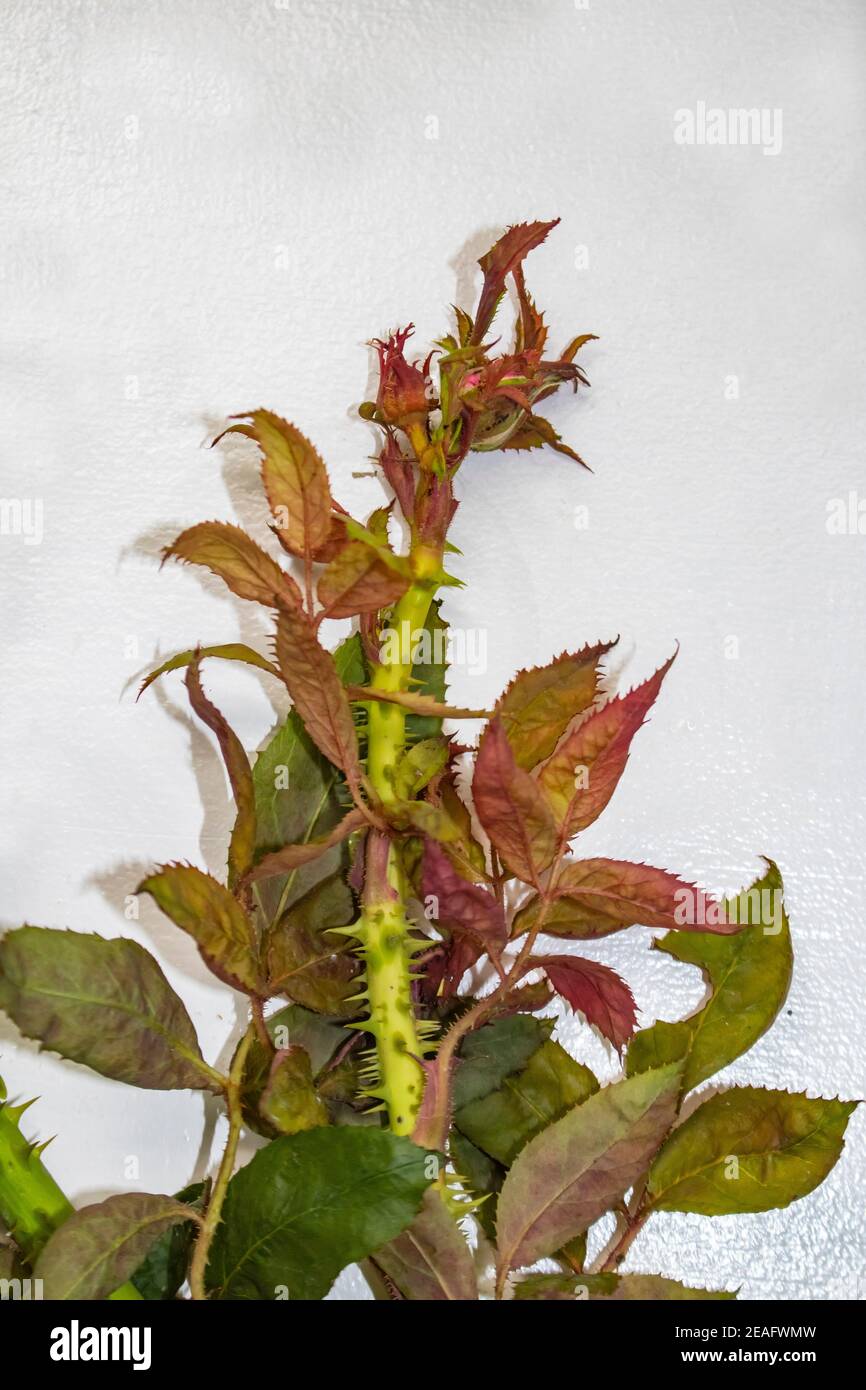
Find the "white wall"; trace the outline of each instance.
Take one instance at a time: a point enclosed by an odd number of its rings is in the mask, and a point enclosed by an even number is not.
[[[751,880],[763,851],[785,872],[798,961],[789,1003],[772,1034],[729,1071],[732,1079],[848,1096],[864,1095],[864,535],[827,533],[827,501],[866,491],[864,476],[862,153],[865,12],[857,0],[671,0],[664,5],[574,0],[372,1],[7,0],[3,8],[2,496],[43,501],[44,540],[3,535],[2,919],[129,935],[152,947],[189,1004],[208,1056],[224,1055],[237,1023],[235,999],[208,978],[193,947],[144,903],[139,923],[124,921],[124,898],[153,861],[186,857],[220,871],[229,821],[225,781],[210,740],[190,725],[178,677],[135,707],[129,690],[141,667],[196,640],[262,639],[263,620],[186,569],[157,570],[158,546],[193,519],[238,518],[264,539],[266,518],[245,446],[208,454],[201,443],[227,413],[266,404],[291,417],[321,445],[341,500],[359,513],[377,503],[378,484],[361,478],[373,436],[352,410],[368,391],[368,338],[412,317],[420,344],[446,327],[445,305],[473,289],[472,261],[509,221],[561,215],[563,225],[529,263],[529,279],[560,343],[583,329],[603,335],[586,355],[593,391],[556,402],[553,418],[596,470],[593,477],[557,456],[472,456],[461,478],[456,539],[468,588],[448,600],[453,622],[490,631],[487,673],[457,675],[456,698],[491,699],[517,666],[619,631],[623,680],[633,684],[681,642],[681,654],[610,811],[586,837],[586,851],[646,859],[729,889]],[[819,1192],[789,1211],[744,1218],[659,1217],[637,1244],[630,1267],[741,1287],[748,1297],[866,1296],[863,1116],[855,1116],[844,1160]],[[143,1190],[174,1190],[198,1170],[214,1134],[200,1097],[131,1091],[36,1051],[1,1024],[0,1069],[14,1092],[43,1096],[29,1117],[42,1134],[58,1133],[49,1162],[78,1202],[130,1185],[123,1164],[136,1155]],[[675,144],[674,111],[698,104],[782,109],[782,150]],[[597,948],[630,976],[646,1021],[687,1011],[701,996],[694,972],[649,955],[647,933]],[[210,688],[252,749],[272,723],[271,692],[248,673],[210,672]],[[611,1064],[583,1030],[579,1055],[603,1069]],[[364,1296],[350,1274],[339,1285],[344,1296]],[[589,529],[575,530],[576,506],[588,507]]]

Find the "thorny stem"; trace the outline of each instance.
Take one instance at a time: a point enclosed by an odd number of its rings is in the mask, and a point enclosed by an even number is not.
[[[225,1093],[229,1124],[227,1140],[206,1212],[203,1218],[190,1265],[189,1280],[192,1296],[195,1301],[206,1300],[205,1277],[210,1247],[221,1218],[221,1213],[229,1182],[233,1174],[242,1122],[241,1085],[247,1053],[256,1035],[256,1024],[251,1022],[237,1049],[227,1081]]]
[[[73,1207],[42,1161],[41,1152],[45,1146],[29,1142],[21,1133],[18,1121],[30,1103],[14,1106],[2,1102],[4,1091],[0,1081],[0,1218],[31,1268],[53,1232],[73,1214]],[[142,1296],[132,1283],[128,1282],[112,1293],[110,1299],[116,1301],[139,1301]]]
[[[386,828],[371,828],[367,836],[365,881],[361,917],[355,926],[366,968],[367,1030],[376,1038],[377,1085],[369,1092],[383,1102],[392,1132],[411,1135],[424,1088],[421,1061],[423,1049],[413,1005],[410,969],[413,951],[406,901],[406,882],[399,843]],[[376,665],[370,684],[373,690],[389,694],[409,690],[416,639],[425,628],[441,571],[443,546],[426,542],[413,527],[408,559],[414,579],[394,608],[389,625],[396,636],[396,650]],[[406,748],[406,711],[401,705],[373,699],[368,704],[367,781],[372,794],[384,808],[398,800],[397,769]],[[430,443],[425,426],[416,421],[407,430],[418,464],[423,468]]]
[[[363,912],[357,930],[365,960],[370,1032],[375,1036],[379,1083],[373,1092],[385,1105],[393,1132],[411,1134],[423,1087],[420,1063],[422,1051],[412,1002],[410,964],[411,957],[410,924],[406,914],[406,889],[399,845],[385,832],[371,830],[368,835]],[[377,665],[371,683],[373,689],[389,692],[408,690],[412,667],[412,652],[417,636],[425,626],[436,587],[432,576],[440,571],[441,554],[415,543],[410,554],[415,580],[397,604],[390,623],[397,635],[398,659]],[[397,799],[395,773],[406,746],[406,711],[399,705],[373,700],[369,704],[367,773],[373,790],[383,806]]]

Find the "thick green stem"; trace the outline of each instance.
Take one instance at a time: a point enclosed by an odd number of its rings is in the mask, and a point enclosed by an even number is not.
[[[420,1063],[422,1048],[412,1002],[410,924],[406,915],[406,893],[399,846],[385,834],[371,830],[368,841],[363,913],[357,928],[365,960],[370,1015],[368,1027],[376,1039],[378,1085],[373,1093],[384,1102],[393,1132],[411,1134],[424,1087]],[[386,659],[376,668],[371,684],[374,689],[390,692],[408,690],[412,667],[412,653],[417,637],[426,623],[436,586],[431,576],[439,572],[442,555],[418,546],[411,554],[416,580],[397,604],[391,623],[397,651],[385,648]],[[371,786],[384,805],[396,799],[395,773],[406,744],[406,711],[400,706],[372,700],[369,707],[367,772]]]
[[[12,1106],[0,1101],[0,1217],[30,1266],[34,1265],[39,1254],[53,1232],[73,1214],[74,1209],[41,1160],[41,1146],[29,1142],[20,1131],[19,1120],[28,1105]],[[142,1297],[130,1282],[115,1291],[110,1297],[114,1300],[138,1300]]]

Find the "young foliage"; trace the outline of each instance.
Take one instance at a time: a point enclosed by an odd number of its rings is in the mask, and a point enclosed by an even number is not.
[[[19,1126],[26,1107],[0,1100],[0,1216],[10,1235],[0,1248],[0,1271],[35,1271],[50,1298],[193,1300],[323,1299],[344,1267],[358,1261],[379,1299],[472,1302],[484,1296],[472,1249],[481,1232],[492,1251],[498,1298],[607,1301],[731,1299],[733,1291],[688,1287],[667,1271],[620,1271],[646,1221],[669,1210],[712,1215],[769,1210],[808,1196],[838,1161],[853,1103],[738,1085],[684,1100],[759,1040],[783,1006],[792,973],[792,940],[777,865],[736,898],[717,900],[674,872],[634,859],[579,857],[573,841],[606,810],[675,658],[630,690],[616,694],[604,664],[617,640],[587,641],[515,676],[490,710],[449,701],[447,590],[461,582],[464,562],[447,536],[457,505],[455,479],[472,452],[535,451],[545,446],[582,463],[538,408],[562,386],[588,384],[576,357],[595,335],[577,334],[559,355],[548,348],[550,329],[527,289],[523,263],[557,223],[512,226],[481,259],[481,296],[423,360],[406,356],[412,325],[375,342],[380,382],[359,413],[377,430],[376,452],[386,493],[363,522],[340,506],[323,457],[297,426],[265,408],[234,416],[226,431],[255,453],[274,539],[264,548],[233,523],[207,520],[184,531],[164,553],[220,577],[232,593],[264,607],[272,637],[264,652],[238,642],[190,648],[161,662],[141,687],[181,670],[192,711],[214,736],[236,804],[224,879],[192,864],[162,864],[139,887],[195,943],[206,966],[248,1014],[226,1075],[202,1057],[190,1016],[153,957],[138,942],[24,926],[0,940],[0,1007],[38,1045],[135,1087],[214,1091],[226,1113],[225,1147],[214,1175],[174,1196],[125,1192],[75,1212]],[[702,972],[708,996],[687,1018],[638,1024],[632,987],[602,959],[575,953],[572,942],[597,942],[634,926],[665,933],[653,947]],[[253,758],[209,692],[222,660],[244,664],[284,687],[292,708]],[[554,1034],[566,1008],[623,1058],[621,1073],[605,1085]],[[513,343],[492,336],[497,309],[510,286],[516,298]],[[474,747],[457,743],[447,721],[476,720]],[[260,1147],[237,1172],[240,1135],[245,1129]],[[329,621],[350,620],[354,631],[332,650]],[[613,1213],[617,1230],[604,1250],[595,1223]],[[543,1258],[558,1272],[531,1270]]]

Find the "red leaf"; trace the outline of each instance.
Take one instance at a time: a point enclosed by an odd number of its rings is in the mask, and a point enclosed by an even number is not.
[[[542,243],[548,234],[557,225],[559,218],[549,222],[536,222],[520,224],[511,227],[478,262],[484,274],[484,281],[476,315],[472,341],[478,344],[482,341],[491,323],[504,288],[507,276],[515,271],[529,252]]]
[[[556,829],[551,812],[535,780],[517,764],[501,721],[495,718],[487,727],[479,746],[472,786],[474,802],[481,823],[506,867],[523,881],[537,885],[539,876],[552,862],[556,849]]]
[[[591,705],[596,696],[600,661],[613,647],[613,641],[584,646],[576,653],[564,652],[545,666],[519,671],[500,698],[496,708],[519,766],[529,771],[551,754],[571,722]]]
[[[363,827],[366,823],[363,813],[355,807],[324,837],[295,844],[289,844],[267,855],[246,875],[245,883],[251,883],[288,873],[318,858],[329,849],[347,839],[349,835]]]
[[[425,1003],[431,1005],[451,998],[456,992],[465,973],[477,964],[484,953],[483,948],[467,935],[456,935],[447,942],[441,944],[428,960],[419,981],[420,996]]]
[[[200,678],[200,653],[197,653],[187,672],[186,684],[191,706],[200,719],[209,727],[216,736],[229,777],[237,809],[228,852],[229,887],[233,887],[251,866],[256,843],[256,822],[255,799],[252,774],[248,758],[242,744],[221,713],[209,700],[203,690]]]
[[[610,968],[598,962],[577,956],[564,955],[532,958],[532,963],[542,965],[553,987],[574,1009],[584,1015],[588,1023],[597,1028],[619,1051],[636,1030],[636,1008],[634,999],[626,982]]]
[[[507,937],[504,916],[501,906],[492,893],[477,885],[469,882],[458,874],[448,856],[436,841],[428,839],[425,848],[422,879],[422,892],[425,899],[435,898],[435,923],[446,931],[467,936],[484,950],[491,946],[495,949],[505,944]]]
[[[546,341],[548,332],[543,316],[526,290],[522,265],[514,268],[514,279],[518,294],[519,306],[519,315],[516,327],[515,352],[520,353],[526,350],[533,350],[541,353]]]
[[[351,790],[356,793],[362,778],[357,740],[349,700],[330,653],[321,646],[310,621],[303,611],[283,608],[277,618],[276,651],[279,668],[297,710],[309,735],[328,760],[343,770]]]
[[[368,545],[359,540],[348,540],[331,560],[318,581],[317,596],[324,610],[319,617],[336,619],[355,616],[362,613],[377,612],[398,600],[409,586],[410,579],[389,568]]]
[[[548,446],[572,459],[591,472],[588,464],[569,446],[563,442],[562,438],[546,418],[530,413],[519,427],[501,447],[506,450],[531,450]]]
[[[293,555],[317,557],[332,539],[331,497],[326,468],[315,447],[295,426],[270,411],[256,410],[246,414],[251,423],[251,434],[259,446],[262,456],[262,480],[276,524],[278,536],[285,549]]]
[[[186,562],[205,566],[224,581],[229,588],[240,597],[272,607],[301,605],[300,591],[294,580],[237,525],[219,522],[204,522],[185,530],[163,553],[163,559],[176,558]]]
[[[599,858],[565,862],[557,878],[553,900],[545,915],[543,927],[544,934],[573,939],[596,939],[635,925],[668,930],[696,929],[729,935],[739,930],[738,922],[725,922],[721,913],[709,910],[719,906],[694,885],[666,871],[645,864]],[[538,916],[541,901],[536,896],[518,913],[511,933],[515,936],[532,929]]]
[[[625,768],[632,739],[645,720],[676,654],[673,655],[651,678],[625,695],[611,700],[599,710],[591,714],[568,735],[539,773],[538,783],[551,808],[563,835],[569,839],[594,821],[607,805]]]

